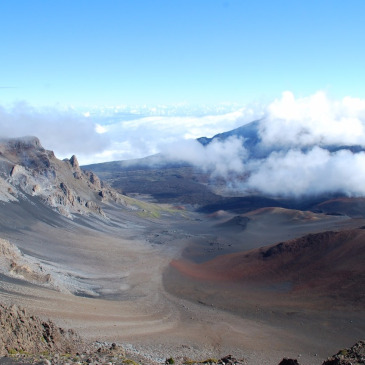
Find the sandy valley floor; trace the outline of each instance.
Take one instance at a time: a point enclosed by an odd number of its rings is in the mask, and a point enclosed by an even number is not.
[[[236,357],[245,357],[249,364],[276,364],[285,356],[300,357],[300,364],[319,364],[326,357],[364,337],[365,333],[364,312],[358,309],[350,310],[346,309],[317,310],[310,305],[293,309],[293,303],[277,302],[274,307],[270,306],[270,294],[257,293],[257,297],[251,292],[248,298],[243,288],[231,288],[191,282],[172,269],[170,264],[173,259],[186,258],[200,262],[224,253],[236,252],[300,236],[309,232],[362,225],[361,221],[348,220],[343,217],[296,217],[296,225],[289,224],[293,217],[281,212],[256,215],[244,231],[215,228],[220,221],[188,213],[157,219],[144,219],[110,208],[111,221],[102,224],[91,219],[70,221],[50,212],[33,212],[19,220],[17,216],[22,206],[1,217],[2,237],[19,247],[25,254],[37,259],[48,270],[53,273],[54,280],[63,285],[60,292],[14,278],[0,277],[0,298],[2,302],[20,304],[35,314],[51,318],[62,326],[74,328],[88,340],[108,341],[123,343],[132,351],[138,351],[160,363],[167,357],[185,357],[198,360],[232,354]],[[217,301],[208,300],[218,293]],[[233,290],[237,290],[237,296],[232,296]],[[76,295],[66,292],[73,291]]]

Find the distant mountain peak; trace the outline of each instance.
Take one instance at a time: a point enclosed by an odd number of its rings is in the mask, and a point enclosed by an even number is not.
[[[223,141],[230,137],[235,137],[242,138],[250,144],[257,144],[261,140],[259,136],[259,131],[260,119],[255,121],[251,122],[229,131],[217,134],[210,138],[206,137],[201,137],[197,139],[203,146],[207,145],[215,140]]]

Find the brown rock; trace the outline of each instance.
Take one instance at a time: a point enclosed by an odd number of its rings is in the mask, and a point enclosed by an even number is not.
[[[341,350],[335,355],[327,359],[322,365],[361,365],[365,364],[365,341],[359,341],[354,345],[350,348]]]
[[[69,161],[72,167],[77,170],[80,170],[80,167],[77,159],[75,155],[73,155],[70,159]]]
[[[52,352],[72,353],[85,346],[78,335],[72,330],[67,330],[57,327],[51,320],[43,321],[39,318],[35,316],[29,316],[25,310],[15,305],[10,306],[10,307],[0,304],[0,355],[6,355],[10,352],[12,353],[21,351],[33,354],[45,351]]]

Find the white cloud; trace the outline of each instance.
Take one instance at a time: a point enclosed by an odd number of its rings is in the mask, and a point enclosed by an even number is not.
[[[193,139],[204,136],[212,136],[218,133],[234,128],[250,121],[254,118],[262,116],[262,111],[256,112],[254,108],[247,107],[223,114],[206,115],[194,117],[190,115],[177,116],[174,107],[170,111],[173,116],[169,116],[168,106],[163,108],[164,116],[155,116],[139,117],[140,114],[148,112],[155,113],[154,109],[147,109],[143,105],[140,111],[136,108],[129,112],[117,109],[112,112],[101,109],[99,113],[95,108],[91,111],[83,110],[79,112],[74,108],[63,110],[55,107],[38,109],[26,103],[19,103],[9,108],[0,107],[0,137],[21,137],[27,135],[34,135],[38,137],[45,148],[53,150],[58,158],[64,158],[76,154],[81,164],[85,164],[145,157],[163,151],[166,145],[172,144],[183,139]],[[185,108],[184,113],[189,114]]]
[[[242,143],[242,139],[233,136],[222,142],[215,140],[205,147],[195,140],[183,140],[177,143],[165,146],[163,152],[170,160],[182,160],[196,166],[205,171],[210,171],[212,176],[227,177],[240,174],[245,170],[244,161],[247,157],[247,152]]]
[[[208,115],[199,117],[185,116],[152,116],[129,120],[124,120],[112,123],[102,126],[104,133],[110,138],[111,142],[107,149],[109,151],[108,158],[112,160],[124,159],[139,158],[165,151],[171,145],[176,145],[185,140],[194,139],[205,136],[211,136],[237,127],[249,122],[262,116],[262,109],[256,112],[253,108],[241,108],[239,110],[221,115]],[[99,156],[92,156],[102,163]]]
[[[8,110],[0,106],[0,133],[1,137],[8,137],[12,138],[26,136],[34,136],[38,137],[45,148],[53,150],[58,158],[70,157],[73,153],[85,157],[102,151],[108,146],[109,142],[108,136],[97,134],[94,123],[90,119],[78,114],[71,110],[60,110],[55,108],[41,109],[36,109],[25,103],[18,103]]]
[[[95,127],[95,131],[100,134],[103,134],[107,132],[107,128],[106,128],[103,126],[99,124],[96,124]]]
[[[275,101],[268,106],[267,111],[267,115],[261,125],[261,136],[263,144],[268,145],[295,146],[308,146],[317,144],[326,145],[338,144],[347,145],[360,145],[365,146],[365,100],[347,97],[341,100],[330,100],[325,93],[320,92],[308,97],[296,99],[291,92],[284,92],[281,99]]]
[[[365,196],[365,154],[344,150],[331,153],[323,147],[330,145],[359,145],[365,147],[365,99],[346,97],[340,100],[330,100],[323,91],[304,98],[297,98],[290,92],[285,92],[281,97],[265,107],[247,107],[223,114],[196,116],[184,116],[170,115],[166,107],[163,116],[154,115],[139,117],[137,108],[132,115],[118,109],[114,115],[101,110],[100,115],[94,110],[86,116],[73,110],[61,111],[55,108],[37,110],[26,104],[18,104],[10,109],[0,108],[0,131],[2,137],[18,137],[26,135],[37,135],[45,148],[54,150],[59,159],[76,154],[82,164],[137,158],[163,152],[171,159],[184,160],[227,181],[227,185],[239,189],[242,193],[254,191],[270,195],[297,196],[330,192],[342,192],[350,195]],[[204,147],[194,139],[203,136],[209,137],[235,128],[257,119],[261,119],[259,131],[263,147],[270,151],[266,159],[251,157],[242,145],[242,140],[234,137],[222,142],[216,141]]]
[[[343,150],[333,153],[318,147],[314,147],[306,153],[298,150],[290,150],[287,152],[273,152],[267,159],[258,161],[249,162],[251,173],[250,177],[242,187],[244,189],[252,189],[265,194],[284,196],[294,196],[317,195],[324,193],[344,193],[348,195],[361,196],[365,195],[365,152],[354,154],[347,150]]]

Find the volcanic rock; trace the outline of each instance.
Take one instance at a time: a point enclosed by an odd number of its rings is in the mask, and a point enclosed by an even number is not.
[[[25,199],[29,196],[36,196],[59,213],[72,219],[75,214],[89,215],[90,214],[105,218],[105,214],[102,209],[100,202],[108,203],[108,201],[124,203],[123,197],[108,186],[104,185],[95,173],[81,170],[79,163],[75,155],[62,161],[56,158],[53,152],[45,150],[37,137],[26,137],[15,139],[0,139],[0,200],[7,202]]]
[[[281,365],[299,365],[298,361],[295,359],[291,359],[285,358],[278,364]]]
[[[324,361],[322,365],[360,365],[365,364],[365,341],[359,341],[354,345],[350,348],[341,350],[335,355],[331,357]]]
[[[30,315],[26,310],[15,305],[7,306],[0,304],[0,355],[4,356],[10,353],[19,352],[36,353],[45,352],[54,352],[73,353],[85,347],[80,337],[72,330],[67,330],[56,326],[52,321],[48,320],[44,321],[38,317]]]
[[[73,155],[70,159],[69,161],[72,167],[76,170],[80,170],[80,167],[77,159],[75,155]]]

